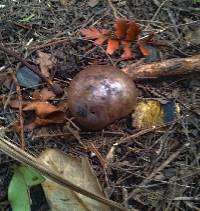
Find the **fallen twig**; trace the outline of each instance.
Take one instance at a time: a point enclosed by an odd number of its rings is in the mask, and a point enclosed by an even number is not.
[[[196,72],[200,72],[200,54],[198,55],[186,58],[178,58],[170,59],[162,61],[149,64],[137,64],[139,65],[133,64],[129,65],[125,68],[121,70],[126,73],[134,80],[138,81],[143,80],[149,78],[156,78],[169,76],[182,75],[191,73]]]
[[[34,46],[29,49],[36,50],[37,50],[48,47],[55,45],[62,44],[69,41],[71,39],[69,38],[63,38],[65,39],[52,40],[46,43],[39,45]]]
[[[22,108],[22,99],[21,90],[18,82],[15,75],[13,74],[12,73],[13,79],[16,87],[17,97],[18,95],[19,107],[19,114],[20,130],[20,137],[21,147],[24,151],[25,148],[25,144],[24,131],[24,122]]]
[[[88,147],[88,151],[89,150],[94,153],[95,153],[99,161],[103,168],[104,166],[105,168],[106,161],[104,157],[103,159],[103,157],[96,147],[93,143],[90,143]]]

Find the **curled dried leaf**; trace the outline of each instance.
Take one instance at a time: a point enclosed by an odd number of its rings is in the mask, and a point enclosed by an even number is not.
[[[34,101],[23,108],[24,111],[28,111],[31,110],[35,111],[36,115],[41,118],[45,118],[49,115],[53,113],[55,113],[55,114],[60,112],[62,113],[64,113],[55,106],[47,102],[44,102]]]
[[[31,131],[37,127],[46,126],[46,125],[55,124],[62,124],[64,121],[64,115],[58,115],[55,113],[51,116],[53,117],[48,117],[47,119],[36,117],[32,122],[25,126],[25,129],[29,130],[30,131]]]

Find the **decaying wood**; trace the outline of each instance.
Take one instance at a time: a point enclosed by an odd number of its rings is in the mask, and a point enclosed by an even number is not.
[[[121,70],[123,71],[129,75],[134,80],[142,80],[146,78],[156,78],[169,76],[182,75],[191,73],[196,72],[200,72],[200,55],[190,57],[186,58],[178,58],[170,59],[162,61],[149,64],[132,64]]]

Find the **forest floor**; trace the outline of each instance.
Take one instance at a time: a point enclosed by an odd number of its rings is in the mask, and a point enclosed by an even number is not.
[[[109,198],[118,202],[129,208],[134,208],[138,210],[200,210],[200,89],[200,75],[192,75],[174,77],[136,83],[139,90],[139,97],[145,99],[159,99],[176,102],[180,108],[180,118],[169,125],[158,129],[147,131],[131,127],[131,117],[126,117],[113,123],[102,131],[90,132],[75,128],[69,131],[68,125],[53,125],[35,129],[30,132],[24,132],[26,149],[32,153],[37,154],[47,148],[56,148],[73,155],[83,155],[87,156],[101,184]],[[50,75],[53,80],[59,82],[67,94],[68,82],[80,71],[86,66],[93,63],[97,63],[114,65],[120,68],[137,61],[141,58],[137,58],[127,61],[119,60],[119,52],[109,57],[103,47],[97,46],[83,38],[80,33],[80,29],[91,27],[111,29],[117,17],[135,20],[143,30],[143,33],[155,32],[154,40],[165,44],[159,49],[158,47],[160,60],[188,57],[198,54],[200,49],[200,3],[196,0],[178,0],[174,1],[166,0],[107,0],[103,1],[97,0],[63,0],[33,1],[23,0],[19,1],[1,0],[0,5],[0,41],[6,48],[13,49],[29,61],[36,62],[38,50],[53,55],[57,60],[56,66],[51,70]],[[13,165],[17,162],[0,152],[0,210],[9,210],[10,206],[7,197],[7,190],[13,171]],[[16,143],[20,144],[20,136],[13,127],[19,118],[18,109],[14,109],[2,102],[1,108],[0,123],[3,127],[8,128],[6,135]],[[15,73],[20,64],[17,60],[4,52],[0,51],[0,74],[4,74],[10,71]],[[80,143],[80,139],[85,146],[93,144],[103,158],[106,158],[111,148],[115,146],[113,158],[105,170],[97,156],[91,156],[92,150],[86,150]],[[12,87],[0,79],[0,96],[9,96],[13,99],[17,96]],[[22,93],[22,98],[30,99],[33,89],[23,88]],[[67,103],[65,96],[50,101],[55,105]],[[125,138],[125,141],[117,145],[113,144]],[[48,87],[44,82],[39,88]],[[39,207],[37,210],[46,210]]]

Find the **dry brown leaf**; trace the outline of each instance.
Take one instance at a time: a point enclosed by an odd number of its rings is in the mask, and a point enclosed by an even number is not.
[[[41,161],[51,169],[55,171],[60,174],[63,178],[67,178],[71,182],[89,191],[99,195],[105,197],[105,195],[100,186],[97,178],[93,171],[87,158],[82,156],[83,157],[75,157],[67,155],[60,151],[53,149],[48,149],[40,155],[38,159]],[[43,189],[51,210],[58,211],[66,211],[64,210],[73,211],[111,211],[110,207],[107,206],[95,200],[91,199],[64,187],[52,181],[47,179],[42,184]]]
[[[85,29],[87,28],[83,28],[79,31],[87,38],[90,39],[95,39],[107,36],[111,33],[109,31],[104,29],[100,30],[98,30],[95,28],[91,28]]]
[[[45,102],[34,101],[23,108],[23,111],[27,111],[31,110],[35,111],[36,115],[41,118],[45,118],[52,114],[53,113],[61,113],[59,112],[64,113],[55,106],[50,104],[51,103]]]
[[[54,66],[57,61],[55,57],[54,57],[50,54],[45,53],[40,51],[37,52],[39,57],[36,61],[38,65],[39,63],[41,71],[43,74],[44,75],[47,77],[51,76],[50,75],[49,70],[50,69]]]
[[[64,115],[58,115],[54,113],[54,115],[52,115],[52,118],[43,119],[43,118],[36,117],[32,122],[25,126],[25,129],[29,129],[27,130],[31,131],[37,127],[46,126],[46,125],[55,124],[60,124],[64,123]]]
[[[32,94],[32,96],[34,100],[38,100],[45,101],[54,99],[56,95],[55,95],[53,91],[46,89],[48,88],[43,88],[43,89],[39,91],[40,90],[35,90]]]
[[[95,40],[94,42],[98,45],[102,45],[108,38],[110,34],[110,32],[109,31],[104,29],[100,30],[98,30],[95,28],[90,28],[88,29],[84,28],[80,30],[80,31],[86,38]]]
[[[119,41],[118,40],[110,39],[108,41],[106,52],[110,55],[112,55],[119,47]]]

